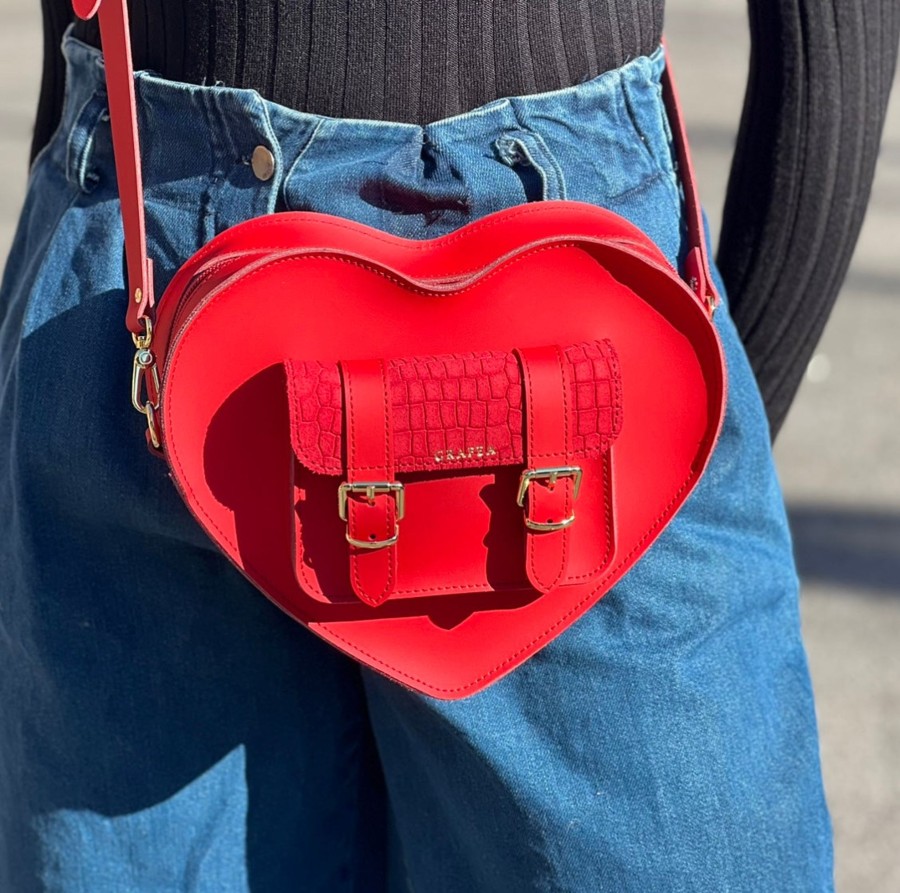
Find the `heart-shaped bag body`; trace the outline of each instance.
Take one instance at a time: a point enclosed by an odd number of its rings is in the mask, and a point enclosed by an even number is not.
[[[690,189],[690,289],[647,236],[618,215],[584,202],[551,200],[501,210],[432,241],[407,240],[344,218],[293,211],[249,220],[220,234],[181,266],[152,313],[152,271],[146,252],[127,30],[123,0],[105,0],[99,5],[133,299],[128,321],[137,346],[131,399],[148,418],[148,440],[165,458],[185,503],[225,556],[278,606],[344,652],[408,687],[442,698],[466,697],[497,679],[549,642],[599,599],[644,553],[681,506],[703,473],[719,432],[725,404],[725,368],[711,314],[714,307],[696,198]],[[687,157],[680,125],[677,137],[681,157]]]

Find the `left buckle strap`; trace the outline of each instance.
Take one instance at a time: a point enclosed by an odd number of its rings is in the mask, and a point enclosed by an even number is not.
[[[354,483],[344,482],[338,487],[338,509],[341,520],[347,523],[346,539],[352,545],[361,549],[376,550],[397,544],[399,536],[399,522],[403,519],[405,512],[405,496],[404,485],[400,482],[358,482]],[[351,535],[348,517],[348,494],[363,494],[367,503],[374,506],[376,495],[391,495],[395,502],[395,513],[394,534],[386,539],[364,540],[356,539]]]
[[[397,549],[400,522],[405,512],[405,496],[402,484],[395,480],[392,422],[388,384],[383,360],[371,359],[340,361],[346,434],[346,480],[338,487],[338,511],[345,523],[351,586],[356,595],[365,603],[375,607],[387,600],[396,588],[398,566]]]

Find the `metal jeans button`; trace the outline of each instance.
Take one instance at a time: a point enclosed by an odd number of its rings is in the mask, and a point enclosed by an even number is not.
[[[251,166],[254,174],[260,181],[267,181],[273,176],[275,169],[275,158],[271,151],[265,146],[259,145],[254,149],[251,159]]]

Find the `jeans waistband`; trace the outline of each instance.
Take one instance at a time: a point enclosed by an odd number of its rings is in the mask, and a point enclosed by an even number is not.
[[[314,143],[317,158],[338,152],[346,165],[407,152],[410,164],[422,164],[423,148],[429,146],[452,159],[454,145],[480,143],[502,163],[510,163],[515,151],[528,151],[528,142],[510,143],[506,138],[517,133],[577,141],[586,135],[620,132],[626,127],[658,154],[663,167],[670,166],[667,147],[658,148],[659,138],[645,139],[645,131],[658,132],[662,110],[660,79],[666,62],[661,46],[652,55],[637,57],[620,68],[559,90],[496,99],[469,111],[424,124],[333,117],[292,109],[264,99],[256,90],[216,85],[196,85],[168,80],[149,70],[137,71],[135,77],[145,189],[163,183],[178,184],[199,176],[254,190],[249,213],[260,214],[277,211],[285,190],[290,191],[291,175]],[[87,192],[95,186],[104,165],[112,165],[102,52],[73,37],[69,26],[61,43],[68,68],[63,117],[49,151],[64,168],[69,179]],[[274,172],[266,183],[253,175],[251,157],[258,146],[268,148],[274,159]],[[180,201],[175,184],[170,199]],[[665,124],[668,142],[672,136]]]

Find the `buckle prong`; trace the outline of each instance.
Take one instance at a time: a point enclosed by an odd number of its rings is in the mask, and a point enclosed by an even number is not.
[[[526,497],[531,484],[537,480],[547,481],[550,490],[554,487],[560,478],[572,478],[574,482],[573,493],[573,500],[577,498],[580,491],[583,474],[582,469],[577,466],[563,466],[538,469],[526,469],[521,473],[517,498],[517,505],[524,509]],[[570,516],[557,522],[540,522],[530,519],[526,512],[525,523],[528,528],[538,531],[550,531],[559,530],[569,526],[575,521],[575,515],[574,510]]]
[[[404,485],[400,482],[342,482],[338,489],[338,509],[341,520],[348,524],[348,515],[347,506],[349,494],[362,493],[369,505],[374,505],[376,495],[389,495],[394,498],[396,507],[395,529],[393,535],[386,539],[369,541],[356,539],[350,536],[349,526],[344,536],[350,544],[361,549],[376,550],[396,544],[399,537],[399,522],[403,519],[405,512],[405,498]]]

